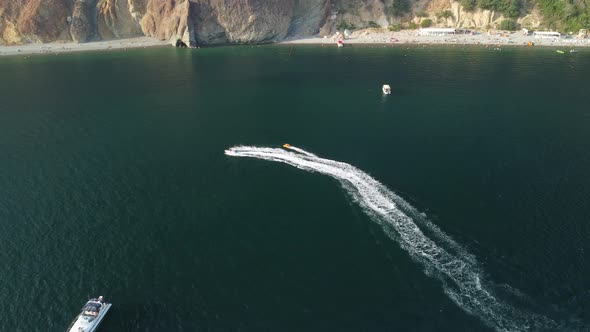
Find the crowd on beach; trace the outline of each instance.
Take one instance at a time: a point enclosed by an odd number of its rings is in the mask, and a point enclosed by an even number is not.
[[[344,44],[392,44],[396,43],[409,44],[446,44],[469,45],[515,45],[532,46],[536,45],[543,46],[553,46],[590,47],[590,38],[581,39],[576,36],[565,35],[559,38],[537,38],[527,31],[525,33],[521,32],[490,31],[482,32],[457,29],[457,33],[453,34],[429,35],[424,35],[420,34],[420,30],[404,30],[396,32],[388,31],[384,29],[366,29],[354,31],[352,33],[338,32],[331,36],[304,38],[297,38],[286,41],[286,43],[317,44],[327,44],[342,39]]]

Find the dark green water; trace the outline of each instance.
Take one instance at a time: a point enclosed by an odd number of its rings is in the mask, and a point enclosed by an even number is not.
[[[0,299],[0,331],[64,331],[89,296],[104,295],[114,303],[100,331],[491,331],[503,328],[465,311],[446,294],[440,278],[413,258],[358,206],[335,179],[273,162],[225,156],[224,150],[237,144],[276,147],[287,142],[323,157],[355,165],[401,196],[474,257],[486,286],[504,306],[552,321],[532,329],[586,331],[590,325],[590,106],[590,52],[560,55],[552,49],[505,48],[500,52],[474,47],[353,47],[269,46],[178,50],[169,48],[0,59]],[[393,94],[384,98],[379,87],[386,82],[392,86]]]

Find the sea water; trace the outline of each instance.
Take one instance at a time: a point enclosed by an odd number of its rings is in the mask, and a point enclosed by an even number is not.
[[[588,105],[590,52],[558,55],[552,48],[503,47],[500,52],[483,46],[428,47],[413,45],[352,46],[348,47],[287,45],[190,49],[156,48],[120,51],[0,58],[0,299],[0,331],[64,331],[88,297],[104,295],[113,305],[101,328],[110,331],[454,331],[585,330],[590,325],[590,263],[587,258],[590,238],[590,114]],[[381,85],[391,84],[392,95],[382,96]],[[286,142],[303,151],[278,150]],[[240,159],[225,150],[250,154]]]

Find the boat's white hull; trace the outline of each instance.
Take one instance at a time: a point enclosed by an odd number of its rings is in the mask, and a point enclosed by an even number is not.
[[[90,322],[86,319],[82,313],[78,315],[70,327],[66,332],[92,332],[96,331],[100,324],[103,320],[106,314],[112,305],[111,303],[105,303],[98,314],[95,319]]]
[[[390,85],[386,84],[382,86],[382,88],[383,94],[387,95],[391,94],[391,89]]]

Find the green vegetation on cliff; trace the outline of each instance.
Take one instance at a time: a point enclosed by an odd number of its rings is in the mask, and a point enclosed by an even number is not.
[[[473,11],[477,9],[492,10],[502,14],[511,22],[520,17],[525,15],[534,7],[538,7],[541,11],[543,15],[543,27],[548,28],[555,29],[565,33],[570,32],[576,33],[581,28],[590,29],[590,0],[459,0],[464,9],[468,11]],[[393,0],[392,6],[389,9],[390,15],[399,17],[403,16],[411,11],[411,0]],[[452,17],[452,12],[448,10],[444,10],[435,14],[438,19]],[[427,17],[429,14],[422,10],[414,14],[418,17]],[[516,26],[510,25],[511,30]]]
[[[590,2],[583,0],[537,0],[544,18],[544,24],[548,27],[561,30],[563,32],[576,32],[581,28],[590,29]]]
[[[471,11],[477,8],[492,10],[502,13],[506,17],[512,19],[516,19],[535,6],[539,8],[543,16],[543,26],[565,32],[572,32],[576,33],[581,28],[590,29],[590,3],[586,0],[461,0],[461,4],[467,11]]]
[[[411,5],[409,0],[394,0],[390,10],[392,15],[395,16],[401,16],[405,14],[406,13],[410,12],[411,8]]]
[[[432,24],[432,20],[428,19],[426,19],[421,22],[421,27],[424,28],[430,27]]]
[[[523,8],[523,4],[521,0],[477,0],[477,6],[482,9],[492,10],[500,12],[504,14],[504,16],[512,18],[518,17],[522,8]]]
[[[442,18],[446,19],[453,16],[452,12],[449,10],[446,10],[439,12],[434,15],[439,19]]]
[[[518,26],[518,25],[515,21],[511,20],[503,20],[500,25],[500,27],[502,30],[506,30],[513,31],[517,30]]]
[[[401,31],[403,28],[402,24],[398,23],[394,24],[393,24],[388,27],[388,30],[391,31]]]
[[[477,5],[477,1],[475,0],[461,0],[461,4],[466,11],[474,11]]]

